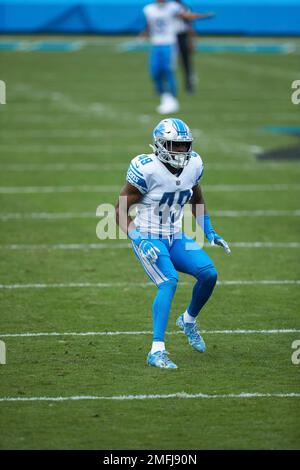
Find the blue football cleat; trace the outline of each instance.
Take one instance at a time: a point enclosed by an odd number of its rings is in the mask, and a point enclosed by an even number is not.
[[[172,369],[176,369],[178,368],[176,364],[171,361],[168,357],[168,352],[165,350],[161,351],[158,351],[152,354],[149,351],[147,358],[147,364],[150,365],[160,368]]]
[[[199,352],[205,352],[206,348],[205,342],[201,336],[196,323],[185,323],[184,320],[184,314],[180,315],[176,322],[176,325],[184,332],[188,339],[189,344],[195,349]]]

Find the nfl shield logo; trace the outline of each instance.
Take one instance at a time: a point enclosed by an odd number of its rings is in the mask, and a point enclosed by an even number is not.
[[[178,187],[181,183],[181,181],[180,180],[176,180],[176,184]]]

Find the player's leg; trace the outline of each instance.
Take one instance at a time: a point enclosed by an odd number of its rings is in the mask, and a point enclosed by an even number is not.
[[[167,246],[163,241],[151,238],[151,242],[160,250],[159,257],[155,263],[148,262],[143,259],[135,246],[133,246],[136,255],[148,276],[157,287],[157,291],[152,308],[153,330],[153,338],[152,347],[147,359],[148,364],[159,367],[170,368],[178,368],[175,364],[170,361],[165,352],[165,335],[167,327],[171,305],[176,289],[178,281],[178,275],[171,261]]]
[[[175,240],[170,251],[171,259],[174,265],[177,270],[191,275],[196,278],[196,282],[193,288],[191,301],[185,312],[181,315],[177,321],[177,325],[185,331],[190,343],[196,349],[201,352],[205,352],[205,344],[196,326],[196,319],[204,306],[209,299],[215,287],[217,279],[217,272],[212,261],[205,251],[193,240],[182,233],[182,237]]]
[[[159,46],[152,46],[150,51],[149,60],[149,66],[150,74],[154,83],[155,89],[158,94],[161,95],[164,93],[164,83],[161,52],[161,47]]]
[[[163,76],[165,84],[165,88],[166,92],[161,96],[161,104],[157,110],[160,114],[168,114],[179,111],[179,105],[176,96],[177,92],[177,88],[175,72],[175,66],[176,50],[174,46],[166,45],[161,47],[161,64]]]
[[[176,47],[174,46],[164,46],[163,52],[164,56],[164,72],[166,79],[169,93],[173,95],[175,98],[177,95],[177,87],[175,71],[176,63]]]
[[[186,90],[190,93],[194,92],[193,91],[192,68],[191,57],[189,43],[189,34],[186,32],[177,35],[178,43],[178,47],[183,68],[184,74],[185,84]]]

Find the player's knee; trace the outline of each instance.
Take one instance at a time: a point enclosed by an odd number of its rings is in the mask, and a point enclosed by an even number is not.
[[[201,283],[205,283],[207,285],[214,287],[217,281],[217,272],[214,266],[212,266],[207,269],[203,271],[200,271],[197,277],[197,278]]]
[[[164,72],[166,75],[170,76],[174,76],[174,71],[172,67],[165,67]]]
[[[159,285],[159,288],[162,289],[167,289],[172,291],[175,293],[178,283],[178,278],[177,278],[174,276],[163,282]]]
[[[151,69],[151,71],[150,71],[152,79],[157,80],[159,80],[161,76],[161,72],[157,69]]]

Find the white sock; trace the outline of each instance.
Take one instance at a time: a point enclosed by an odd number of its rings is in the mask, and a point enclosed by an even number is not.
[[[161,341],[153,341],[151,350],[151,354],[153,354],[158,351],[162,351],[165,350],[165,343]]]
[[[196,321],[196,317],[191,316],[187,311],[187,309],[184,313],[184,317],[183,318],[185,323],[194,323]]]

